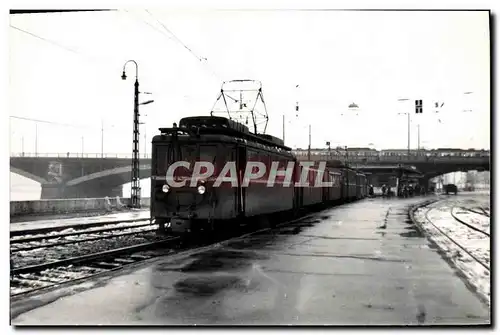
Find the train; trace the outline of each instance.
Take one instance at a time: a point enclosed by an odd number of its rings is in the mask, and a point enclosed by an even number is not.
[[[291,218],[298,217],[308,210],[365,198],[368,194],[367,176],[361,172],[343,165],[339,162],[305,163],[298,160],[289,147],[285,146],[283,140],[270,135],[253,133],[243,124],[224,117],[212,116],[184,117],[170,128],[159,128],[160,134],[152,138],[151,217],[163,233],[177,235],[213,233],[219,229],[228,229],[256,222],[258,218],[276,216]]]

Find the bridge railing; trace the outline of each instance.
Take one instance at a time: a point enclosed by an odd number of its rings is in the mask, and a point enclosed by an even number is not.
[[[44,158],[44,157],[49,158],[128,158],[132,159],[132,154],[128,153],[68,153],[26,153],[28,152],[20,153],[14,153],[10,152],[10,157],[33,157],[33,158],[37,157]],[[138,157],[141,159],[145,158],[150,159],[152,155],[148,153],[146,154],[142,154]]]
[[[420,157],[440,157],[447,158],[445,157],[456,158],[479,158],[490,157],[490,153],[488,152],[467,153],[451,155],[447,154],[438,154],[426,152],[413,153],[413,152],[409,155],[406,153],[398,154],[376,153],[353,152],[349,152],[347,156],[349,158],[353,158],[355,159],[359,157],[365,158],[382,157],[394,158],[395,159],[399,157],[413,157],[411,158]],[[333,151],[329,153],[326,151],[311,151],[311,156],[321,156],[325,157],[330,156],[336,158],[345,158],[347,153],[343,152],[337,152]],[[292,150],[293,154],[300,157],[308,156],[308,152],[303,150],[297,151]]]
[[[472,157],[450,156],[416,156],[418,155],[412,156],[349,156],[329,155],[311,154],[310,158],[312,161],[329,160],[338,160],[342,162],[355,163],[463,163],[465,162],[474,164],[479,163],[483,163],[490,158],[488,157]],[[302,161],[308,160],[308,155],[297,155],[297,158]]]
[[[489,156],[474,157],[466,156],[432,156],[415,154],[415,155],[348,155],[348,156],[335,153],[323,153],[311,152],[311,160],[317,161],[320,160],[336,160],[352,162],[438,162],[472,162],[484,162]],[[133,158],[130,153],[49,153],[10,153],[10,157],[24,157],[57,158],[108,158],[112,159],[121,158]],[[307,152],[293,152],[301,160],[307,160],[308,156]],[[151,154],[148,153],[140,155],[139,159],[151,159]]]

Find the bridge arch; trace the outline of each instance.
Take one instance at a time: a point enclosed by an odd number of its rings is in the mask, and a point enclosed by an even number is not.
[[[118,167],[113,169],[110,169],[90,174],[80,177],[74,179],[67,182],[65,186],[76,186],[83,183],[89,182],[93,180],[100,179],[107,177],[126,174],[132,172],[132,168],[129,164],[129,166]],[[139,166],[140,172],[150,172],[151,168],[151,164],[144,164]]]
[[[47,180],[43,178],[31,173],[21,169],[11,166],[10,167],[10,172],[21,176],[37,182],[41,184],[43,184],[47,183]]]

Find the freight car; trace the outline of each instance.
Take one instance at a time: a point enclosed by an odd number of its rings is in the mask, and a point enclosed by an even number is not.
[[[355,170],[340,166],[330,166],[325,163],[307,164],[298,161],[281,139],[268,135],[250,133],[247,127],[237,122],[221,117],[205,116],[183,118],[171,128],[160,128],[161,134],[153,137],[152,144],[151,211],[151,218],[169,233],[182,233],[211,232],[220,227],[233,228],[244,222],[255,222],[256,217],[278,214],[293,217],[305,208],[318,207],[333,203],[356,200],[366,196],[366,177]]]

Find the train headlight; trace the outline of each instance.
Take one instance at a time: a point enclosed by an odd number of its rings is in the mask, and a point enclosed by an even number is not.
[[[200,195],[204,194],[206,190],[205,186],[201,185],[199,186],[198,186],[197,190]]]
[[[168,193],[170,189],[170,187],[166,184],[162,186],[162,190],[164,193]]]

